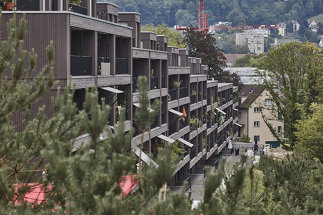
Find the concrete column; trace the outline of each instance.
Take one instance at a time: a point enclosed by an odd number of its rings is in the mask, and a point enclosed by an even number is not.
[[[94,32],[93,45],[94,43],[93,50],[93,59],[92,61],[94,65],[92,67],[94,72],[95,78],[96,76],[95,81],[95,85],[98,86],[98,32],[96,31]]]
[[[115,75],[116,71],[116,37],[115,35],[111,35],[110,38],[110,42],[109,40],[110,46],[109,51],[110,55],[110,59],[111,71],[111,75]]]
[[[146,76],[148,79],[148,91],[150,91],[151,81],[151,60],[149,57],[148,62],[146,68]]]
[[[40,6],[40,11],[45,11],[45,4],[46,6],[45,0],[39,0]]]
[[[52,11],[52,0],[47,0],[48,2],[47,9],[48,11]]]
[[[127,40],[126,56],[128,60],[128,74],[132,75],[132,40],[133,39],[129,38]]]
[[[162,86],[162,60],[158,60],[159,66],[159,71],[158,75],[159,79],[159,86],[161,90]]]

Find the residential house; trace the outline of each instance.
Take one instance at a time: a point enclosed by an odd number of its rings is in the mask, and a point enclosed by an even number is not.
[[[239,135],[242,136],[244,135],[249,137],[252,142],[257,141],[259,145],[270,144],[274,147],[280,146],[276,138],[272,134],[263,117],[269,120],[268,121],[279,134],[283,136],[284,125],[281,118],[280,114],[272,111],[274,105],[273,101],[270,96],[269,92],[260,85],[245,85],[240,94],[241,103],[238,107],[239,113],[239,118],[238,123],[241,125]]]

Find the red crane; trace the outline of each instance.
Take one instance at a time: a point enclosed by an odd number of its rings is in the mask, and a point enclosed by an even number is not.
[[[204,5],[204,0],[199,0],[198,7],[198,30],[201,31],[206,31],[207,33],[208,29],[208,16],[209,15],[205,14]]]
[[[205,14],[204,5],[204,0],[199,0],[198,5],[198,28],[192,28],[195,30],[208,32],[208,16],[209,15]],[[177,30],[187,30],[187,27],[180,26],[176,25],[175,28]]]

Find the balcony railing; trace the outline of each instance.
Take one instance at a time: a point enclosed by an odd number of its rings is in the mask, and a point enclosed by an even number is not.
[[[202,93],[198,93],[198,101],[202,101],[203,96]]]
[[[71,75],[74,76],[87,76],[92,75],[92,57],[88,56],[79,56],[71,55]]]
[[[159,119],[158,115],[156,115],[153,123],[151,126],[151,128],[154,128],[159,126]]]
[[[194,147],[189,150],[191,150],[190,153],[190,159],[193,159],[196,155],[195,151],[195,147]]]
[[[116,58],[116,74],[129,74],[128,69],[128,59],[124,58]]]
[[[132,78],[133,82],[133,92],[136,92],[138,88],[137,83],[137,77],[134,77]]]
[[[182,129],[186,127],[187,125],[188,127],[188,120],[186,117],[180,120],[180,129]]]
[[[175,123],[170,123],[169,126],[169,135],[171,135],[175,133],[176,131],[177,133],[177,123],[173,122]]]
[[[211,97],[209,96],[207,100],[207,105],[211,105]]]
[[[87,8],[83,7],[73,4],[69,3],[69,4],[68,6],[70,11],[81,14],[86,15],[87,15]]]
[[[162,112],[162,120],[161,124],[165,124],[166,122],[166,112]]]
[[[222,138],[219,138],[217,142],[218,147],[222,145],[223,141]]]
[[[160,77],[162,78],[162,88],[167,88],[167,80],[165,76]]]
[[[125,109],[125,120],[129,120],[130,119],[129,116],[129,109],[128,105],[124,105],[122,106],[116,107],[116,119],[117,123],[120,119],[120,118],[119,114],[121,109]]]
[[[193,104],[197,102],[197,96],[195,95],[191,95],[190,98],[190,104]]]
[[[188,88],[180,88],[180,98],[183,98],[188,96]]]
[[[178,98],[178,92],[177,91],[179,90],[176,89],[172,89],[174,90],[169,90],[169,92],[168,92],[170,97],[170,101],[177,100]]]
[[[155,89],[159,89],[159,77],[157,76],[151,76],[151,90]]]
[[[40,9],[40,1],[38,0],[27,1],[25,0],[17,0],[16,3],[16,9],[19,11],[39,11]]]

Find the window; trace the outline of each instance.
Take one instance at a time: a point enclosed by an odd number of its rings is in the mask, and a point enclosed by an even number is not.
[[[254,127],[260,127],[260,122],[258,121],[254,121]]]
[[[282,121],[282,115],[279,111],[278,114],[278,120]]]
[[[259,113],[261,109],[259,108],[261,107],[254,107],[254,113]]]
[[[278,126],[278,133],[282,133],[282,126]]]
[[[273,104],[273,100],[271,99],[265,99],[265,105],[268,106],[272,106]]]
[[[254,141],[258,143],[259,143],[260,139],[260,137],[261,136],[258,135],[254,136]]]

